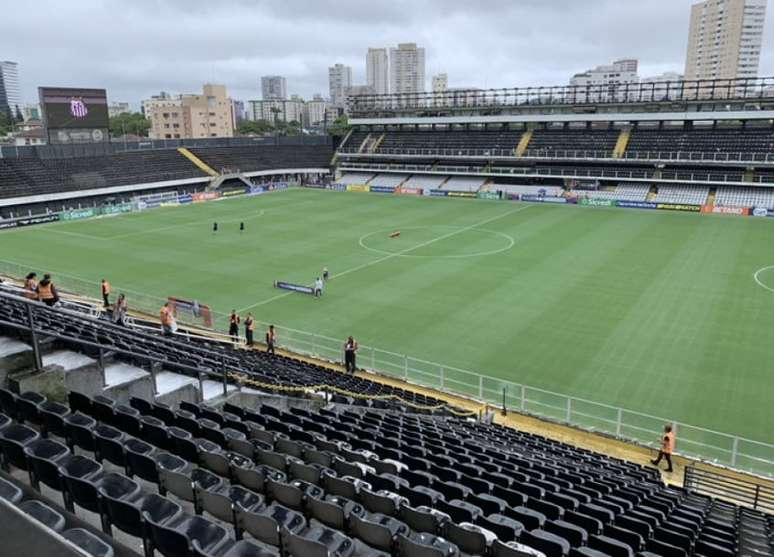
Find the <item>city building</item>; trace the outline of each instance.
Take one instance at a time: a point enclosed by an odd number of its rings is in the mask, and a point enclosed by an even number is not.
[[[261,77],[262,100],[283,100],[287,99],[287,82],[285,77],[276,75],[271,76],[265,76]]]
[[[18,114],[22,114],[23,107],[21,99],[18,68],[18,63],[10,61],[0,61],[0,80],[3,84],[0,88],[0,110],[6,111],[10,110],[14,118]]]
[[[448,88],[448,75],[445,73],[441,73],[433,76],[432,79],[432,91],[435,93],[445,92]]]
[[[306,102],[305,107],[305,125],[311,127],[324,125],[325,121],[326,111],[330,105],[320,94],[314,96],[311,100]]]
[[[660,75],[644,78],[640,81],[641,85],[641,101],[657,101],[670,99],[675,100],[682,97],[681,85],[684,80],[684,75],[674,72],[666,72]]]
[[[23,117],[25,122],[32,120],[42,120],[42,112],[39,103],[26,103],[22,111]]]
[[[346,100],[346,93],[352,84],[352,68],[338,63],[329,68],[329,93],[332,105],[341,108],[345,108]]]
[[[425,92],[425,49],[417,47],[416,43],[401,43],[395,48],[391,48],[389,65],[390,73],[390,93],[397,94]]]
[[[236,100],[232,100],[234,117],[235,124],[238,124],[245,119],[245,105],[244,101]]]
[[[162,90],[158,95],[154,95],[147,99],[141,100],[141,113],[147,118],[149,118],[150,111],[156,107],[177,106],[181,96],[179,95],[173,95]]]
[[[603,65],[574,75],[570,80],[570,86],[576,86],[576,90],[570,94],[575,95],[575,102],[597,102],[620,101],[627,100],[627,84],[636,84],[640,81],[637,72],[638,65],[637,60],[629,59],[616,60],[611,65]],[[628,95],[634,96],[634,88]]]
[[[761,52],[767,0],[706,0],[693,5],[691,9],[688,44],[685,67],[685,80],[752,78],[757,77]]]
[[[366,57],[366,63],[367,85],[371,86],[377,94],[387,94],[390,92],[389,87],[389,63],[388,52],[386,48],[369,48]]]
[[[264,120],[273,124],[280,122],[296,122],[303,123],[305,108],[305,102],[301,99],[297,97],[289,100],[253,100],[247,102],[246,118],[253,121]]]
[[[117,116],[124,113],[132,113],[129,103],[125,102],[113,102],[108,105],[108,114],[110,118]]]
[[[225,85],[204,84],[202,94],[185,94],[174,97],[153,100],[149,103],[143,102],[146,116],[151,122],[149,133],[150,139],[186,139],[216,137],[233,137],[235,126],[232,101],[227,95]]]

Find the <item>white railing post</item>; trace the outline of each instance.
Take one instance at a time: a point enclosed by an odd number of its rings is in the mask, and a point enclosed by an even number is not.
[[[520,408],[523,412],[525,408],[525,389],[524,385],[520,385]]]
[[[479,397],[482,401],[484,399],[483,388],[483,379],[484,379],[482,375],[478,375],[479,381]]]
[[[445,373],[444,368],[442,365],[440,368],[440,388],[443,389],[445,388]]]
[[[618,408],[617,413],[616,434],[617,438],[621,436],[622,422],[623,411],[622,408]]]
[[[372,347],[371,350],[371,369],[375,371],[376,371],[375,356],[375,351],[376,349]]]
[[[404,355],[404,380],[407,381],[408,381],[408,356],[406,355]]]
[[[739,437],[734,436],[731,459],[731,465],[732,467],[736,466],[737,457],[738,453],[738,447]]]
[[[567,423],[571,423],[571,414],[572,410],[571,405],[572,400],[569,396],[567,399],[566,418]]]

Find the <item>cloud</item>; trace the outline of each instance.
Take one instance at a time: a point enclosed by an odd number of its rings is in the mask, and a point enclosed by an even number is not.
[[[159,91],[198,92],[205,81],[224,83],[232,97],[245,100],[260,98],[260,75],[285,74],[289,92],[306,96],[328,92],[327,68],[334,63],[351,64],[355,83],[365,81],[365,54],[368,47],[393,46],[400,42],[415,42],[425,47],[427,82],[433,73],[448,72],[450,86],[501,87],[566,84],[572,74],[623,57],[639,57],[642,76],[683,70],[691,0],[481,0],[404,0],[364,2],[360,0],[229,0],[221,2],[198,0],[83,0],[67,3],[56,0],[32,0],[27,10],[6,10],[0,26],[0,51],[5,59],[18,61],[24,101],[35,101],[39,85],[106,87],[110,100],[127,101],[139,107],[139,100]],[[760,75],[774,74],[774,48],[763,48]],[[768,16],[764,46],[774,40],[774,16]]]

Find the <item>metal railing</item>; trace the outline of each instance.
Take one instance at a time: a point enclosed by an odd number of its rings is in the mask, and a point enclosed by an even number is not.
[[[511,411],[527,414],[655,448],[659,445],[663,426],[671,423],[677,433],[680,454],[764,476],[774,477],[774,445],[683,423],[669,418],[656,416],[550,391],[375,347],[360,345],[357,357],[359,367],[413,384],[472,399]],[[299,354],[338,363],[343,361],[343,339],[274,324],[277,337],[277,346]],[[130,309],[155,315],[165,300],[115,285],[113,291],[126,293]],[[99,294],[99,283],[59,273],[52,273],[54,282],[62,289],[97,298]],[[13,277],[25,276],[30,267],[12,262],[0,261],[0,273]],[[228,329],[228,314],[213,312],[214,329],[224,331]],[[259,326],[268,327],[268,323],[258,321]]]
[[[774,163],[774,153],[740,152],[705,152],[683,151],[630,151],[617,158],[612,156],[612,150],[554,149],[529,149],[519,156],[515,154],[515,149],[426,148],[380,148],[376,153],[363,153],[342,151],[340,155],[347,158],[376,158],[388,156],[407,157],[434,157],[508,159],[544,160],[550,159],[589,160],[601,160],[621,162],[623,160],[630,160],[658,162],[704,162],[749,164]]]
[[[527,106],[575,106],[632,104],[643,103],[667,103],[714,102],[720,104],[744,103],[774,99],[774,77],[751,78],[691,80],[582,85],[526,87],[514,88],[453,90],[438,92],[354,95],[347,97],[348,112],[353,115],[396,112],[410,110],[491,109]]]
[[[730,477],[724,474],[718,474],[692,465],[685,467],[683,484],[686,490],[693,492],[723,499],[774,515],[774,488],[758,482],[753,482],[742,479]]]

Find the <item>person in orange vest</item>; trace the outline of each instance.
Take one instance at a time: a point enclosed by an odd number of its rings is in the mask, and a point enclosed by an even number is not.
[[[55,305],[59,300],[58,293],[51,279],[50,274],[45,274],[43,278],[38,285],[37,290],[37,299],[50,307]]]
[[[101,282],[101,291],[104,303],[104,307],[109,307],[109,298],[111,291],[111,287],[108,281],[103,278]]]
[[[267,347],[266,352],[270,354],[275,354],[275,350],[274,345],[275,345],[276,335],[275,330],[273,325],[270,325],[266,333],[266,341]]]
[[[658,466],[663,457],[668,465],[667,473],[673,472],[673,468],[671,456],[675,448],[675,435],[671,425],[666,425],[664,428],[664,435],[661,441],[661,447],[657,459],[650,462],[655,466]]]
[[[174,319],[172,313],[169,303],[167,301],[162,307],[159,312],[160,320],[163,332],[166,336],[172,335],[172,324]]]
[[[24,286],[24,297],[31,299],[38,299],[37,292],[38,284],[37,280],[37,276],[35,272],[31,272],[25,277]]]
[[[254,341],[253,337],[255,328],[255,321],[252,315],[253,314],[249,312],[244,322],[245,327],[246,343],[248,346],[252,346]]]
[[[233,309],[229,319],[229,334],[235,342],[238,340],[239,332],[239,325],[241,321],[240,316]]]

